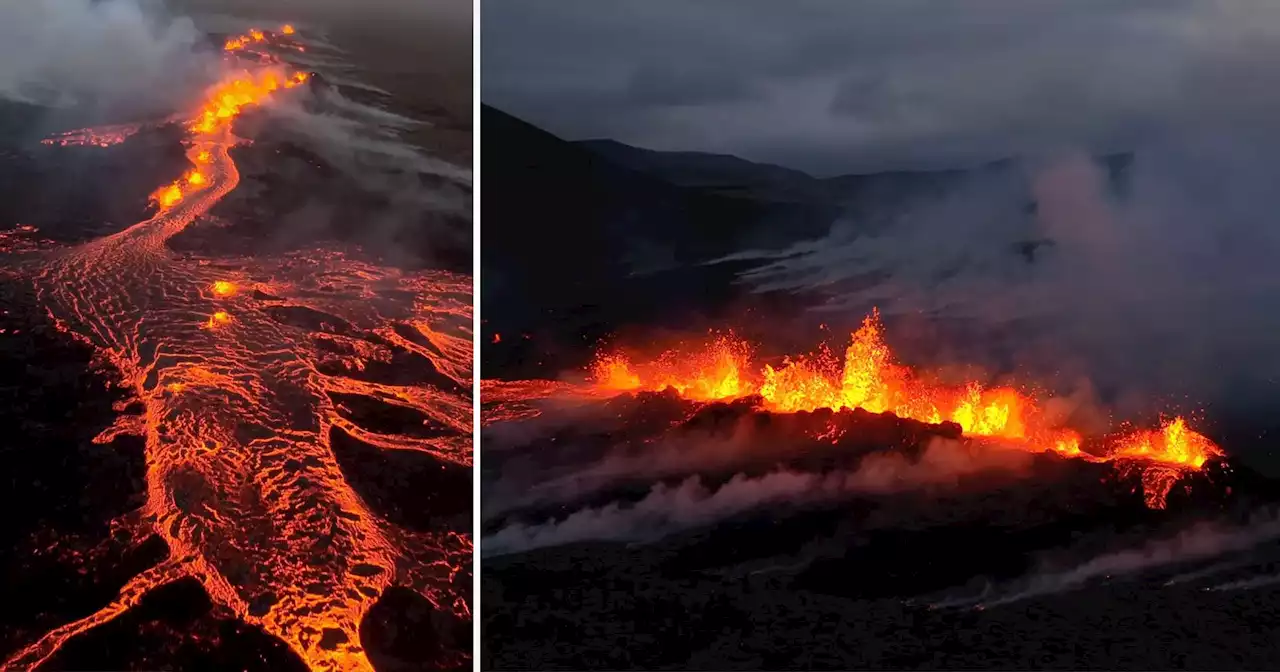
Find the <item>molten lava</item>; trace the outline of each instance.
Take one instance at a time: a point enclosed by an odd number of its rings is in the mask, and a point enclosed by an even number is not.
[[[223,47],[224,51],[229,52],[234,52],[241,51],[252,45],[270,43],[272,35],[264,31],[256,29],[251,29],[246,34],[229,38],[224,42]],[[291,24],[286,24],[278,31],[283,35],[291,35],[295,34],[296,30]]]
[[[181,186],[177,184],[171,184],[158,190],[152,194],[152,199],[163,209],[168,209],[182,201],[184,195]]]
[[[202,148],[205,144],[218,141],[218,136],[229,128],[231,121],[246,107],[260,104],[280,88],[289,89],[306,82],[308,78],[307,73],[297,72],[287,75],[279,66],[271,65],[255,72],[244,71],[240,75],[223,81],[214,86],[206,93],[205,102],[199,113],[188,125],[193,146],[200,147],[188,153],[188,158],[195,166],[206,165],[213,159],[210,150]],[[152,193],[152,199],[162,211],[181,203],[191,192],[206,185],[207,178],[197,167],[177,181]]]
[[[292,88],[307,81],[307,73],[297,72],[287,77],[280,71],[272,67],[264,71],[253,73],[244,72],[242,76],[218,84],[208,93],[207,101],[198,117],[191,122],[190,129],[195,135],[208,135],[214,133],[227,124],[245,107],[259,103],[280,88]]]
[[[766,411],[795,412],[822,409],[862,409],[935,424],[948,421],[958,424],[968,436],[984,437],[1036,452],[1049,451],[1073,458],[1137,465],[1143,470],[1144,492],[1150,507],[1163,508],[1170,488],[1181,476],[1224,454],[1215,443],[1190,429],[1182,417],[1171,419],[1159,430],[1144,430],[1107,438],[1096,453],[1082,450],[1082,435],[1050,418],[1032,395],[1010,387],[987,387],[973,380],[956,385],[940,383],[896,362],[884,338],[878,315],[873,312],[855,333],[841,358],[824,349],[816,354],[784,359],[780,366],[754,364],[754,347],[732,334],[716,336],[699,347],[665,351],[656,357],[638,362],[622,352],[600,352],[591,368],[589,393],[598,395],[671,389],[686,398],[702,401],[725,400],[759,395]]]
[[[119,125],[76,130],[57,134],[40,142],[45,145],[70,146],[86,146],[106,148],[123,142],[142,129],[140,124],[124,124]]]
[[[204,328],[209,329],[215,329],[226,325],[230,323],[232,319],[228,313],[224,311],[217,311],[211,315],[204,325]]]
[[[314,670],[371,670],[358,630],[365,615],[388,587],[408,587],[442,611],[469,621],[471,611],[457,576],[472,559],[469,534],[404,528],[372,509],[345,479],[331,437],[343,434],[381,450],[414,452],[437,462],[471,465],[471,279],[442,272],[408,272],[366,263],[332,251],[314,250],[278,258],[205,259],[172,253],[166,245],[236,187],[240,176],[229,150],[237,143],[231,127],[239,113],[307,80],[304,73],[288,74],[282,63],[265,58],[212,87],[187,124],[190,171],[154,193],[159,212],[123,231],[37,259],[31,279],[56,328],[88,344],[117,371],[141,412],[125,411],[94,442],[105,444],[126,433],[145,438],[146,500],[141,508],[114,524],[129,539],[161,538],[169,549],[168,559],[132,578],[106,606],[85,617],[31,638],[0,669],[35,669],[73,637],[129,611],[154,589],[182,579],[197,579],[219,609],[282,640]],[[367,427],[335,398],[367,400],[421,417],[432,432]],[[388,369],[395,360],[396,383],[369,381],[366,369]],[[254,278],[254,295],[241,294],[227,273]],[[269,48],[269,37],[257,30],[226,45],[257,43]],[[466,651],[454,651],[443,667],[469,666]]]
[[[226,297],[231,296],[237,293],[238,289],[236,284],[232,282],[223,280],[218,280],[212,284],[211,289],[215,296],[222,297]]]

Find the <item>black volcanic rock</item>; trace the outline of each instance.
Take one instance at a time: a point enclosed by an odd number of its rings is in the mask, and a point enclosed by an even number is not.
[[[950,421],[937,425],[859,410],[777,413],[762,409],[758,396],[714,403],[692,402],[669,391],[618,396],[606,402],[598,414],[605,422],[588,417],[510,441],[497,438],[487,440],[486,472],[517,480],[522,473],[535,483],[549,467],[559,470],[627,456],[659,460],[654,451],[663,445],[682,445],[694,452],[709,444],[721,445],[704,460],[690,460],[683,467],[668,467],[663,478],[655,479],[652,474],[615,475],[609,486],[577,499],[522,511],[518,517],[531,523],[583,508],[642,499],[658,479],[673,483],[695,474],[712,490],[738,476],[758,477],[784,469],[803,474],[857,471],[864,458],[894,455],[907,464],[919,463],[934,439],[962,440],[961,428]],[[1028,520],[1027,506],[1034,508],[1036,521],[1075,516],[1087,511],[1102,511],[1099,515],[1143,521],[1153,516],[1216,515],[1255,509],[1280,502],[1277,482],[1231,460],[1211,461],[1202,470],[1184,475],[1171,490],[1166,511],[1153,513],[1144,502],[1141,465],[1131,469],[1127,463],[1100,463],[1062,457],[1056,454],[1011,452],[1012,460],[979,461],[961,471],[958,480],[890,488],[878,495],[912,501],[914,490],[930,490],[925,509],[933,505],[935,497],[949,498],[955,505],[927,515],[941,521]],[[899,503],[903,520],[921,521],[924,513],[919,505]],[[491,531],[509,522],[508,516],[489,517],[484,526]],[[1000,450],[978,445],[973,449],[980,453]]]
[[[300,134],[287,122],[258,109],[247,110],[237,118],[237,133],[252,141],[230,149],[243,182],[213,207],[206,217],[223,222],[224,227],[189,227],[169,241],[170,248],[181,251],[237,254],[249,249],[261,254],[277,254],[334,242],[358,246],[370,257],[388,265],[409,268],[427,268],[472,273],[473,229],[469,213],[439,210],[418,202],[420,194],[440,192],[460,201],[467,198],[470,186],[447,178],[397,167],[352,165],[359,160],[339,151],[334,159],[319,149],[324,140]],[[319,113],[331,113],[322,94],[332,88],[325,80],[310,80],[311,91],[321,94],[302,99],[305,106]]]
[[[485,314],[483,364],[488,376],[525,377],[577,364],[584,343],[596,340],[625,323],[687,322],[689,317],[743,298],[743,293],[731,280],[744,263],[701,264],[746,247],[773,245],[824,235],[836,213],[828,207],[803,220],[790,211],[795,204],[781,204],[678,186],[617,164],[587,148],[562,140],[491,107],[481,107],[485,192],[502,196],[485,199],[481,254],[483,278],[481,299]]]
[[[694,152],[656,151],[631,146],[612,140],[588,140],[573,143],[603,157],[613,163],[681,187],[704,189],[727,195],[736,195],[764,200],[801,202],[830,201],[832,193],[822,187],[822,181],[803,172],[774,165],[754,162],[730,155]]]
[[[837,206],[842,210],[861,211],[944,193],[975,177],[994,176],[1026,169],[1022,163],[1013,159],[1003,159],[965,168],[882,171],[817,177],[790,168],[746,160],[736,156],[692,151],[659,151],[630,146],[613,140],[587,140],[574,143],[619,166],[683,187],[759,200],[763,202],[792,203],[812,207]],[[1113,196],[1122,197],[1127,194],[1134,153],[1120,153],[1098,156],[1097,162],[1106,174],[1108,186]]]
[[[1118,654],[1101,645],[1119,623],[1145,641],[1165,631],[1199,632],[1164,611],[1185,608],[1229,629],[1268,615],[1268,592],[1237,596],[1163,584],[1178,573],[1212,567],[1226,556],[1267,574],[1269,554],[1280,554],[1280,539],[1257,530],[1274,527],[1277,484],[1231,459],[1216,460],[1178,480],[1163,511],[1149,508],[1144,501],[1140,470],[1048,454],[1011,453],[1024,457],[948,479],[880,490],[850,490],[838,498],[780,498],[703,524],[638,542],[584,541],[486,558],[483,580],[487,669],[589,667],[633,669],[946,668],[1018,667],[1043,662],[1031,648],[1011,647],[993,633],[1005,630],[1094,661],[1127,660],[1137,667],[1157,667],[1198,653],[1205,661],[1234,652],[1232,637],[1205,632],[1201,648]],[[547,474],[588,473],[602,464],[611,479],[579,494],[486,516],[482,537],[515,522],[565,521],[576,512],[624,510],[645,498],[657,482],[671,486],[695,474],[711,492],[737,477],[777,473],[841,474],[860,471],[866,460],[891,457],[903,465],[919,464],[932,441],[962,436],[954,424],[932,425],[864,411],[772,413],[752,397],[721,403],[694,403],[667,392],[616,396],[559,424],[544,417],[523,432],[495,433],[484,440],[486,475],[509,483],[526,474],[528,492]],[[964,606],[986,585],[1006,592],[1049,585],[1045,595],[980,611]],[[1278,658],[1274,649],[1253,649],[1242,659],[1255,665]],[[624,632],[651,645],[623,651],[611,645]],[[827,638],[822,629],[850,621],[863,624]],[[1241,549],[1218,535],[1257,537]],[[956,599],[963,608],[931,609],[941,599]],[[491,481],[483,489],[487,502],[499,491]],[[559,647],[544,645],[553,632]]]
[[[308,666],[282,641],[269,635],[259,627],[247,625],[220,613],[195,578],[187,578],[149,592],[137,606],[105,624],[71,640],[39,669],[166,669],[272,671],[304,671]]]
[[[390,521],[408,528],[433,531],[467,529],[470,519],[472,486],[471,469],[421,452],[385,450],[368,444],[335,427],[330,430],[330,440],[337,460],[348,483],[371,506]]]
[[[59,124],[84,119],[63,119],[47,109],[0,101],[0,231],[23,225],[38,227],[40,237],[68,243],[115,232],[147,217],[154,211],[148,196],[160,186],[171,181],[189,167],[181,143],[183,131],[179,125],[148,125],[121,143],[107,147],[46,145],[39,142],[48,135],[76,128]]]
[[[487,669],[859,669],[973,669],[1045,667],[1164,668],[1194,659],[1203,668],[1269,666],[1280,658],[1272,627],[1253,637],[1250,622],[1272,622],[1275,591],[1207,592],[1203,589],[1233,577],[1209,575],[1205,582],[1165,583],[1179,573],[1213,569],[1216,563],[1243,562],[1245,579],[1274,572],[1280,541],[1256,530],[1275,525],[1276,483],[1228,459],[1212,462],[1177,483],[1164,510],[1149,509],[1143,500],[1139,473],[1114,465],[1040,454],[1015,468],[930,487],[850,494],[837,500],[770,504],[643,543],[587,541],[485,558],[482,665]],[[658,480],[671,482],[694,472],[714,487],[736,474],[759,474],[781,469],[812,472],[845,471],[865,457],[892,455],[915,461],[930,438],[956,438],[959,430],[858,411],[778,414],[761,411],[755,398],[700,405],[663,392],[614,397],[594,416],[579,412],[576,421],[507,440],[486,439],[485,468],[503,476],[534,474],[550,465],[595,465],[628,453],[660,461],[663,441],[697,450],[732,436],[736,450],[661,477],[618,477],[610,487],[576,499],[488,518],[485,533],[514,521],[562,520],[574,511],[640,500]],[[1008,605],[971,609],[984,585],[1002,595],[1029,588],[1046,591]],[[1257,536],[1243,549],[1217,541],[1219,534]],[[932,608],[942,599],[957,599],[958,608]]]
[[[470,669],[468,660],[462,659],[455,652],[469,649],[471,640],[471,621],[460,619],[437,608],[418,594],[403,588],[393,586],[387,589],[367,614],[360,628],[361,641],[375,669],[381,672],[414,672],[425,669],[442,670],[459,670]]]

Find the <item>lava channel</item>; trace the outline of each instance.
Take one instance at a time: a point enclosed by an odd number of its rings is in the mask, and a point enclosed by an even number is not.
[[[229,151],[237,142],[232,125],[242,110],[261,104],[308,80],[260,52],[253,63],[240,63],[234,53],[284,37],[256,30],[227,42],[227,58],[240,72],[210,89],[203,105],[186,119],[189,171],[154,193],[157,214],[118,233],[39,258],[31,275],[37,294],[58,328],[93,347],[144,409],[140,415],[124,414],[95,441],[106,444],[122,433],[145,437],[147,501],[118,525],[132,528],[139,541],[155,534],[168,543],[168,559],[129,581],[111,603],[91,615],[47,632],[5,661],[3,669],[32,669],[48,659],[69,639],[128,611],[153,589],[189,577],[199,581],[217,606],[285,641],[313,670],[372,670],[358,634],[361,620],[387,588],[400,585],[417,593],[445,612],[470,622],[469,598],[454,579],[469,566],[473,545],[468,531],[408,529],[373,511],[343,476],[330,437],[342,432],[382,450],[416,452],[465,469],[471,466],[471,278],[442,272],[408,272],[367,264],[327,250],[274,261],[254,258],[208,261],[172,255],[165,244],[236,187],[241,177]],[[335,395],[362,397],[420,414],[445,431],[421,434],[362,427],[345,414]],[[366,367],[391,361],[395,350],[418,360],[433,382],[375,383],[361,373]],[[326,315],[344,328],[280,318],[289,311]],[[299,285],[317,276],[346,289],[317,296]],[[120,137],[119,128],[75,135],[97,145]],[[467,665],[470,651],[458,650],[443,666]]]

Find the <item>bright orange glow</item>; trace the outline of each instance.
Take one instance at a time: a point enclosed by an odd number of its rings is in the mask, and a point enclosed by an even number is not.
[[[146,465],[143,503],[111,522],[111,543],[135,545],[158,537],[169,551],[165,559],[129,579],[74,621],[48,624],[43,632],[15,632],[0,670],[41,669],[70,639],[128,613],[156,589],[183,580],[198,581],[221,615],[275,636],[314,670],[373,670],[361,642],[360,625],[383,593],[392,586],[411,590],[442,612],[470,621],[469,592],[462,579],[474,556],[469,531],[421,530],[387,518],[353,489],[339,465],[344,437],[376,451],[425,454],[444,464],[467,468],[472,461],[472,281],[465,275],[384,267],[321,248],[281,255],[251,253],[231,259],[175,252],[167,243],[207,214],[242,179],[232,155],[237,113],[307,80],[271,56],[273,33],[240,66],[246,69],[211,88],[187,116],[189,168],[153,195],[162,210],[119,232],[69,246],[18,271],[33,287],[55,328],[85,344],[114,369],[131,402],[117,405],[117,420],[92,440],[101,445],[127,434],[143,441]],[[422,417],[429,433],[369,422],[336,398],[389,404]],[[238,290],[225,269],[235,267],[271,291],[272,301],[223,301]],[[450,381],[438,386],[400,375],[394,383],[375,382],[400,362]],[[351,331],[333,332],[330,323],[283,319],[272,311],[286,307],[351,325]],[[449,669],[469,667],[467,651],[450,650],[438,666]],[[4,236],[32,236],[34,227],[0,232],[0,247],[11,249]],[[322,276],[343,289],[317,293],[310,282]],[[96,571],[94,552],[78,559],[80,572]],[[102,138],[103,128],[77,133],[76,137]]]
[[[752,393],[744,379],[751,352],[747,343],[730,334],[715,338],[702,349],[686,352],[671,351],[644,365],[637,371],[625,356],[619,354],[601,355],[593,366],[594,379],[603,387],[619,391],[630,391],[644,389],[659,390],[671,388],[686,397],[699,400],[714,400],[745,396]]]
[[[265,40],[264,32],[256,29],[251,29],[249,32],[249,36],[253,41],[257,42],[261,42]]]
[[[287,35],[291,35],[295,33],[295,30],[293,26],[289,24],[285,24],[281,29],[281,33]]]
[[[226,311],[218,311],[213,313],[204,325],[204,328],[209,329],[215,329],[229,324],[232,320],[231,316]]]
[[[1182,417],[1166,421],[1160,430],[1140,430],[1117,439],[1109,454],[1110,459],[1131,461],[1142,469],[1143,492],[1147,504],[1153,508],[1163,508],[1168,494],[1186,470],[1200,468],[1208,461],[1223,454],[1220,448],[1206,437],[1191,430]]]
[[[245,107],[261,104],[272,94],[282,88],[293,88],[307,81],[307,73],[297,72],[287,75],[279,66],[271,65],[252,72],[246,72],[215,85],[206,92],[205,101],[198,113],[188,124],[189,131],[194,135],[207,141],[231,123]],[[190,190],[198,189],[206,185],[210,176],[199,170],[192,170],[181,180],[157,190],[151,197],[164,211],[184,200]],[[213,161],[210,151],[202,149],[191,158],[194,165],[207,165]],[[232,51],[243,47],[249,39],[262,41],[251,33],[249,37],[232,38],[225,47]]]
[[[593,374],[595,382],[600,386],[609,390],[622,391],[640,390],[644,384],[639,375],[631,370],[631,366],[627,359],[620,355],[601,355],[593,366]]]
[[[779,367],[752,364],[753,346],[731,335],[717,337],[700,346],[667,351],[652,360],[637,362],[617,351],[598,355],[590,371],[594,387],[603,392],[656,391],[670,388],[686,398],[705,401],[759,395],[765,408],[777,412],[813,411],[819,409],[862,409],[875,413],[890,412],[897,416],[935,424],[948,420],[960,426],[966,435],[987,437],[1037,452],[1050,451],[1069,457],[1106,461],[1131,461],[1154,467],[1163,477],[1144,475],[1144,481],[1154,478],[1146,491],[1149,505],[1162,507],[1170,487],[1183,472],[1200,468],[1208,459],[1222,455],[1221,449],[1207,438],[1189,429],[1182,418],[1173,419],[1159,431],[1142,431],[1113,440],[1110,451],[1098,457],[1081,451],[1082,437],[1074,430],[1053,424],[1034,397],[1009,387],[986,387],[975,380],[951,386],[923,378],[908,367],[896,363],[885,341],[878,314],[873,313],[853,335],[842,360],[825,351],[813,355],[785,359]]]
[[[253,74],[245,73],[241,76],[221,83],[212,88],[206,98],[206,102],[197,118],[191,122],[190,130],[197,135],[205,135],[213,133],[230,122],[244,107],[259,104],[280,87],[291,88],[306,79],[305,73],[297,73],[287,79],[275,68]]]
[[[182,201],[184,195],[180,186],[175,184],[163,187],[152,194],[151,198],[163,209],[167,209]]]
[[[234,295],[238,290],[236,284],[228,281],[219,280],[214,282],[211,289],[216,296],[225,297]]]
[[[123,124],[111,126],[105,126],[76,130],[57,134],[40,142],[45,145],[99,147],[106,148],[123,142],[140,130],[142,126],[138,124]]]
[[[1198,468],[1211,458],[1221,455],[1219,448],[1206,438],[1188,428],[1184,419],[1179,417],[1168,422],[1158,431],[1139,431],[1122,439],[1114,448],[1112,454],[1116,458],[1149,460],[1177,465],[1186,465]]]

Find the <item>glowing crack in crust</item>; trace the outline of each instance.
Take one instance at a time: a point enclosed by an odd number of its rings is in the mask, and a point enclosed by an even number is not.
[[[240,176],[228,150],[236,143],[230,124],[241,110],[305,81],[305,74],[287,74],[277,61],[215,86],[188,125],[190,172],[156,192],[157,215],[120,232],[40,259],[35,275],[38,295],[59,328],[90,345],[121,374],[124,384],[145,409],[140,415],[121,414],[94,442],[107,443],[123,433],[144,436],[147,473],[145,506],[115,524],[135,530],[135,540],[158,534],[168,545],[168,559],[130,580],[111,603],[89,616],[46,633],[2,663],[5,670],[32,669],[53,655],[70,638],[125,613],[154,588],[188,577],[199,580],[214,603],[286,642],[314,670],[372,670],[359,638],[360,621],[384,590],[394,584],[412,589],[440,609],[470,620],[470,605],[451,583],[473,553],[469,534],[407,530],[373,512],[345,480],[330,443],[331,432],[342,431],[381,449],[420,452],[457,465],[471,465],[471,279],[443,272],[402,272],[319,250],[272,261],[249,257],[208,263],[171,254],[165,244],[236,187]],[[426,437],[366,429],[344,416],[330,394],[358,395],[412,410],[448,430]],[[359,379],[367,364],[391,361],[392,347],[409,352],[437,375],[433,384],[380,384]],[[271,317],[282,306],[334,317],[343,324],[300,327]],[[227,43],[228,52],[275,37],[254,30]],[[465,665],[469,654],[459,651],[447,665]],[[336,291],[308,291],[318,281]]]
[[[40,141],[44,145],[69,146],[85,146],[106,148],[123,142],[142,129],[139,124],[123,124],[118,125],[76,130],[58,134]]]
[[[779,366],[753,364],[755,347],[732,334],[718,335],[701,344],[668,350],[653,358],[641,359],[620,351],[598,352],[585,385],[558,381],[484,381],[480,394],[489,408],[485,423],[519,420],[540,412],[528,402],[547,397],[593,399],[631,392],[672,390],[683,397],[698,401],[727,400],[758,396],[764,410],[787,413],[823,409],[862,409],[935,424],[948,421],[958,424],[965,434],[1036,452],[1053,452],[1070,458],[1116,463],[1120,469],[1140,471],[1145,501],[1151,508],[1164,508],[1170,490],[1182,477],[1224,454],[1210,439],[1190,429],[1182,416],[1168,419],[1159,430],[1133,430],[1106,437],[1099,452],[1083,451],[1081,434],[1054,421],[1031,394],[1008,387],[988,388],[975,381],[953,386],[937,383],[896,361],[884,339],[878,313],[872,313],[854,333],[842,358],[826,350],[810,355],[786,358]]]

